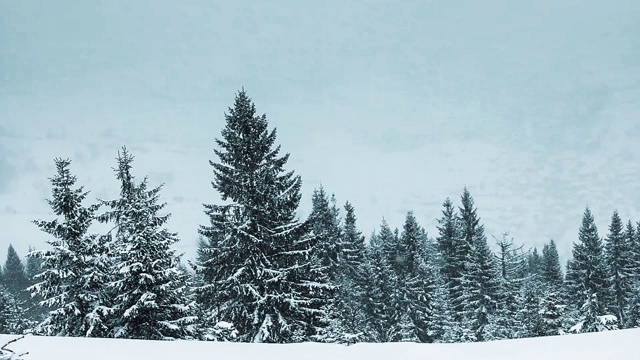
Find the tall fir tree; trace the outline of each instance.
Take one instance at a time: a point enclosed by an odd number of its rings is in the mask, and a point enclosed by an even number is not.
[[[336,207],[331,205],[328,197],[323,187],[314,190],[312,197],[312,210],[309,219],[313,233],[316,238],[315,252],[324,273],[333,281],[337,275],[341,249],[341,240],[342,236],[341,232],[339,215]]]
[[[115,257],[110,271],[117,276],[107,284],[115,303],[113,323],[115,337],[122,338],[160,340],[191,337],[193,330],[190,325],[194,322],[189,301],[186,295],[187,275],[179,269],[179,257],[173,247],[178,241],[177,235],[164,227],[171,214],[161,214],[167,203],[159,203],[159,196],[162,185],[148,190],[146,176],[139,184],[135,183],[131,170],[134,158],[124,146],[117,159],[116,177],[120,182],[120,198],[108,201],[102,200],[101,204],[109,209],[97,218],[102,222],[114,224],[115,232],[111,246]]]
[[[543,319],[540,312],[540,287],[536,277],[530,277],[523,287],[520,299],[519,310],[517,318],[520,325],[520,329],[517,333],[517,337],[522,338],[526,338],[542,336],[544,335],[544,330]]]
[[[57,218],[50,221],[38,220],[34,222],[40,229],[54,238],[47,240],[51,250],[38,250],[28,253],[33,263],[40,263],[42,269],[34,277],[34,284],[29,289],[34,297],[41,299],[41,305],[50,310],[45,320],[36,327],[36,333],[51,335],[104,337],[109,335],[111,330],[108,320],[112,312],[109,294],[104,291],[104,287],[109,278],[108,267],[110,260],[105,237],[88,233],[98,206],[94,205],[86,207],[82,204],[88,194],[82,187],[74,188],[77,178],[69,172],[71,161],[57,158],[55,162],[57,173],[51,180],[52,186],[52,197],[48,202]]]
[[[24,302],[19,299],[10,291],[4,286],[0,284],[0,334],[22,334],[25,330],[29,329],[32,324],[27,318],[26,311],[24,307]]]
[[[612,301],[611,306],[613,313],[617,316],[620,323],[624,324],[626,321],[626,317],[625,313],[632,288],[632,250],[631,245],[624,233],[624,225],[617,211],[614,211],[609,228],[609,233],[606,239],[605,250],[606,263],[608,266],[609,274],[608,283],[610,287],[609,290]]]
[[[21,259],[12,245],[9,245],[6,259],[3,270],[3,279],[5,287],[18,298],[25,299],[26,289],[29,284],[28,281],[24,266]]]
[[[355,210],[352,204],[347,201],[344,206],[345,212],[345,218],[342,231],[341,252],[344,263],[348,268],[348,272],[352,274],[351,277],[358,277],[357,273],[364,262],[366,254],[365,243],[365,239],[361,232],[357,229]]]
[[[310,235],[311,223],[297,221],[296,213],[300,200],[301,178],[284,169],[290,155],[279,156],[281,146],[275,146],[276,130],[269,131],[267,118],[256,114],[256,107],[243,89],[236,96],[234,105],[225,116],[226,122],[221,139],[215,139],[219,148],[214,151],[220,162],[210,161],[215,178],[211,185],[221,194],[223,205],[205,205],[205,213],[210,217],[210,226],[201,226],[200,233],[217,246],[211,253],[216,259],[210,263],[222,265],[215,269],[215,282],[207,286],[217,293],[215,307],[207,310],[215,313],[214,318],[233,323],[239,332],[238,341],[276,343],[302,341],[312,334],[313,323],[323,316],[321,309],[325,304],[326,294],[332,288],[314,262],[312,255],[317,244],[316,238]]]
[[[529,275],[536,276],[540,276],[541,274],[542,263],[542,259],[537,248],[533,248],[533,249],[529,255],[528,260],[528,271]]]
[[[586,208],[583,215],[582,222],[579,231],[579,239],[578,243],[574,243],[572,254],[573,258],[570,263],[570,267],[568,270],[568,285],[569,299],[574,309],[586,309],[583,311],[595,312],[603,316],[607,310],[606,304],[608,299],[607,273],[604,260],[603,245],[596,226],[594,218],[589,208]],[[583,306],[584,302],[589,302],[588,306]]]
[[[494,256],[489,247],[484,232],[484,228],[481,224],[470,192],[465,187],[461,200],[462,206],[459,210],[460,216],[462,243],[460,247],[460,255],[467,251],[465,266],[461,283],[463,291],[462,300],[464,307],[465,318],[469,323],[477,341],[484,341],[485,328],[489,323],[489,315],[495,310],[498,290],[497,274]]]
[[[367,250],[367,256],[364,265],[364,286],[362,300],[363,311],[365,315],[366,326],[364,339],[368,342],[385,342],[400,341],[400,319],[402,312],[400,296],[397,277],[385,254],[384,248],[386,242],[393,241],[394,236],[387,223],[383,220],[379,233],[372,235]]]
[[[540,300],[539,314],[540,316],[540,329],[543,336],[563,335],[565,308],[563,300],[558,288],[553,288],[545,290]]]
[[[404,302],[404,308],[414,329],[410,331],[422,342],[434,342],[432,321],[436,281],[435,277],[437,272],[433,259],[428,253],[428,237],[425,231],[418,223],[412,211],[406,215],[401,235],[399,239],[401,244],[399,248],[401,252],[397,255],[401,263],[399,267],[400,271],[396,273]]]
[[[357,229],[355,211],[352,205],[348,201],[344,207],[346,212],[343,226],[338,267],[334,281],[337,288],[336,292],[329,303],[325,306],[323,322],[327,324],[326,328],[321,328],[315,339],[324,342],[336,342],[349,344],[365,340],[366,318],[362,310],[363,298],[365,291],[365,284],[364,265],[366,254],[364,238]]]
[[[527,264],[526,254],[522,252],[522,246],[516,247],[512,239],[508,239],[508,233],[504,233],[500,238],[496,238],[498,249],[496,256],[496,262],[499,270],[498,283],[498,288],[496,302],[496,312],[490,316],[490,326],[485,340],[509,339],[514,338],[520,328],[518,313],[519,309],[518,306],[520,291],[525,280],[525,276]]]
[[[442,216],[438,221],[438,235],[436,239],[442,259],[441,273],[448,291],[449,301],[453,315],[456,320],[460,321],[463,313],[462,294],[461,280],[464,269],[465,255],[461,253],[460,224],[455,208],[451,201],[447,198],[443,204]]]
[[[42,260],[36,257],[31,256],[27,255],[26,266],[25,270],[28,282],[32,286],[35,282],[35,276],[42,272]],[[29,245],[28,250],[28,254],[36,250],[36,249]]]
[[[543,282],[555,288],[556,291],[560,289],[563,283],[563,276],[561,266],[559,260],[559,256],[556,245],[552,238],[548,243],[543,246],[542,254],[539,272]]]

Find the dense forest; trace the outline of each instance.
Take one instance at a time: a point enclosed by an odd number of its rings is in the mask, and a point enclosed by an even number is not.
[[[210,223],[200,225],[197,257],[184,266],[174,248],[180,237],[165,227],[169,215],[161,198],[162,186],[150,187],[147,177],[134,177],[134,156],[124,147],[118,152],[114,182],[119,188],[119,194],[87,204],[89,194],[71,172],[71,160],[55,158],[57,172],[50,180],[52,188],[48,202],[56,217],[33,222],[49,236],[48,248],[30,251],[24,263],[13,247],[9,247],[0,286],[0,333],[32,333],[42,335],[147,339],[183,339],[283,343],[313,341],[351,344],[358,342],[471,342],[601,331],[640,326],[640,223],[625,222],[614,210],[606,236],[601,238],[590,209],[585,209],[570,260],[563,268],[553,239],[541,249],[526,249],[507,234],[488,240],[471,192],[464,188],[458,203],[445,198],[435,234],[428,234],[411,211],[400,228],[394,228],[384,220],[368,239],[358,230],[356,209],[347,201],[342,205],[322,187],[313,191],[311,216],[301,221],[296,214],[301,200],[301,177],[286,168],[289,154],[282,154],[265,115],[260,115],[243,89],[225,115],[226,125],[215,142],[214,159],[209,162],[214,176],[209,180],[222,202],[203,206]],[[106,223],[111,230],[104,233],[92,233],[92,223]]]

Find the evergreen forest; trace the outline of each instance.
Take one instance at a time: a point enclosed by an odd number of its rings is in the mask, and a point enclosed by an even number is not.
[[[225,114],[225,124],[212,146],[210,169],[211,194],[203,194],[203,210],[210,221],[199,226],[199,239],[181,239],[165,225],[171,215],[162,199],[162,185],[153,187],[149,178],[135,172],[135,157],[125,146],[117,152],[112,181],[113,196],[109,199],[93,199],[72,171],[72,160],[55,158],[56,173],[50,177],[52,218],[34,220],[32,224],[47,234],[47,247],[32,250],[22,259],[10,245],[0,276],[0,333],[161,340],[177,339],[274,343],[315,342],[350,344],[361,342],[404,342],[443,343],[474,342],[604,331],[640,327],[640,222],[624,219],[612,210],[608,229],[598,231],[591,209],[585,208],[568,263],[561,265],[555,241],[551,240],[541,249],[524,247],[507,234],[488,237],[469,188],[461,189],[460,199],[443,199],[436,234],[428,234],[410,211],[402,224],[392,225],[383,219],[377,231],[367,236],[358,230],[357,209],[347,200],[339,200],[323,187],[313,190],[311,215],[302,220],[297,215],[301,200],[302,177],[286,166],[290,156],[279,147],[275,128],[270,128],[266,115],[261,115],[243,89]],[[193,241],[198,253],[194,259],[185,259],[174,249],[177,242]],[[93,224],[106,224],[107,232],[93,232]],[[210,203],[216,192],[222,201]]]

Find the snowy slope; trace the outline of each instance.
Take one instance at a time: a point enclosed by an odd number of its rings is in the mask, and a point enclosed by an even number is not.
[[[640,329],[635,329],[591,334],[571,335],[541,338],[465,344],[409,344],[405,343],[385,344],[359,344],[351,346],[312,343],[283,345],[263,344],[248,344],[178,341],[172,342],[129,340],[43,337],[31,336],[10,345],[9,348],[17,352],[29,351],[24,360],[107,360],[142,359],[164,360],[187,359],[191,360],[208,359],[312,360],[355,359],[377,360],[388,359],[396,360],[409,359],[559,359],[567,360],[576,359],[584,360],[593,359],[640,359]],[[4,343],[16,336],[0,335],[0,342]]]

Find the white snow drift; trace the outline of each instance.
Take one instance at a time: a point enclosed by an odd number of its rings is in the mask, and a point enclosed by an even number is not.
[[[632,329],[597,333],[499,341],[483,343],[449,344],[416,344],[412,343],[360,344],[349,346],[330,344],[310,343],[281,345],[269,344],[248,344],[192,341],[155,341],[29,336],[7,347],[18,353],[29,351],[28,355],[22,357],[26,360],[138,360],[213,359],[308,360],[361,359],[365,360],[444,359],[524,359],[562,360],[579,359],[583,360],[594,359],[640,359],[640,329]],[[0,345],[16,337],[12,335],[0,335]]]

